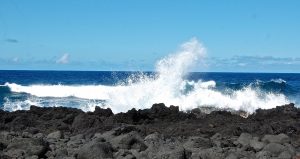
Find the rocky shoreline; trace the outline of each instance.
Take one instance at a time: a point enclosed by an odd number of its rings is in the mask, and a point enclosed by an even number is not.
[[[42,108],[33,106],[27,111],[23,111],[7,112],[0,110],[0,159],[21,158],[31,159],[40,158],[79,159],[108,158],[122,158],[131,159],[138,158],[191,159],[204,159],[225,158],[229,159],[248,158],[259,158],[263,159],[274,158],[300,158],[300,109],[291,104],[275,107],[277,108],[265,110],[259,109],[254,113],[245,118],[236,113],[231,113],[227,111],[213,111],[209,114],[204,113],[199,109],[194,109],[188,112],[179,111],[179,107],[173,106],[167,107],[163,104],[154,104],[150,109],[138,110],[133,109],[125,113],[113,114],[110,109],[103,109],[96,107],[95,111],[86,113],[78,109],[58,107],[52,108]]]

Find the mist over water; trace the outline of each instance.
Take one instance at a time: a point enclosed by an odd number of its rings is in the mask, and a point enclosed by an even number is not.
[[[2,86],[8,87],[12,93],[23,93],[22,99],[17,99],[4,97],[3,109],[11,111],[21,109],[29,109],[29,105],[46,106],[63,106],[80,108],[85,111],[93,111],[95,106],[108,107],[112,109],[114,113],[126,111],[133,108],[140,109],[151,107],[155,103],[164,103],[167,105],[179,105],[181,110],[187,110],[199,107],[208,106],[224,109],[243,110],[251,113],[258,108],[266,109],[293,102],[289,99],[281,91],[266,91],[262,84],[257,84],[253,83],[246,85],[237,85],[235,89],[228,89],[231,87],[225,87],[223,90],[216,87],[220,84],[213,80],[201,80],[201,78],[194,80],[188,79],[189,72],[199,63],[203,61],[206,54],[206,48],[194,38],[184,43],[179,47],[178,51],[163,58],[158,61],[157,60],[155,74],[148,74],[142,73],[130,75],[125,81],[118,81],[111,85],[95,84],[66,85],[62,84],[38,84],[22,85],[15,83],[6,83]],[[287,81],[280,79],[274,79],[273,83],[275,87],[279,87]]]

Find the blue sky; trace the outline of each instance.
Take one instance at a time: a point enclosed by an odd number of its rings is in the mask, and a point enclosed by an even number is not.
[[[154,0],[149,1],[131,0],[122,1],[110,0],[76,0],[72,1],[54,0],[43,1],[37,0],[0,0],[0,69],[24,69],[47,70],[153,70],[155,61],[175,51],[179,45],[193,37],[198,38],[208,50],[206,66],[197,68],[196,71],[265,72],[300,72],[300,1],[296,0],[283,1],[279,0],[253,0],[249,1],[237,0],[200,0],[181,1],[177,0],[168,1]]]

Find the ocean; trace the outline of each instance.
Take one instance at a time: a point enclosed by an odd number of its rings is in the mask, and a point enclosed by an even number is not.
[[[78,108],[87,111],[93,111],[95,106],[110,108],[115,112],[124,112],[133,108],[139,109],[151,107],[155,103],[164,103],[167,105],[179,105],[181,110],[186,110],[198,107],[208,106],[225,109],[240,110],[251,112],[258,108],[265,109],[292,102],[299,106],[300,98],[300,74],[280,73],[225,73],[203,72],[193,72],[181,74],[174,74],[174,72],[165,73],[157,72],[133,72],[111,71],[12,71],[4,70],[0,72],[0,108],[7,111],[26,110],[32,105],[43,107],[55,107],[60,106]]]
[[[199,107],[214,107],[218,109],[235,110],[242,110],[250,113],[254,112],[257,108],[267,109],[293,102],[298,105],[300,101],[300,74],[266,73],[207,73],[193,72],[190,70],[196,70],[200,67],[206,67],[205,63],[206,49],[195,38],[181,45],[178,51],[160,59],[154,64],[155,68],[153,72],[127,72],[115,71],[113,72],[93,71],[0,71],[0,108],[7,111],[26,110],[32,105],[43,107],[58,107],[58,106],[79,108],[85,111],[93,111],[96,105],[105,108],[111,108],[114,113],[125,112],[133,108],[138,109],[150,108],[154,103],[162,103],[179,106],[180,110],[188,110]]]

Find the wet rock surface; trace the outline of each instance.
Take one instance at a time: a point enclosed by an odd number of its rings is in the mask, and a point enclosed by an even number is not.
[[[85,113],[80,110],[72,108],[41,108],[33,106],[27,111],[20,111],[10,112],[0,111],[0,159],[21,158],[50,158],[73,159],[121,158],[136,159],[142,158],[147,159],[155,158],[186,159],[206,159],[225,158],[229,159],[248,158],[259,158],[263,159],[274,158],[300,158],[300,109],[294,107],[294,103],[267,110],[258,110],[247,118],[242,117],[236,113],[232,113],[225,111],[213,111],[206,115],[203,110],[195,109],[188,112],[179,111],[179,107],[173,106],[167,107],[163,104],[154,104],[150,109],[138,110],[133,109],[125,113],[113,114],[110,109],[102,109],[97,107],[94,112]]]

